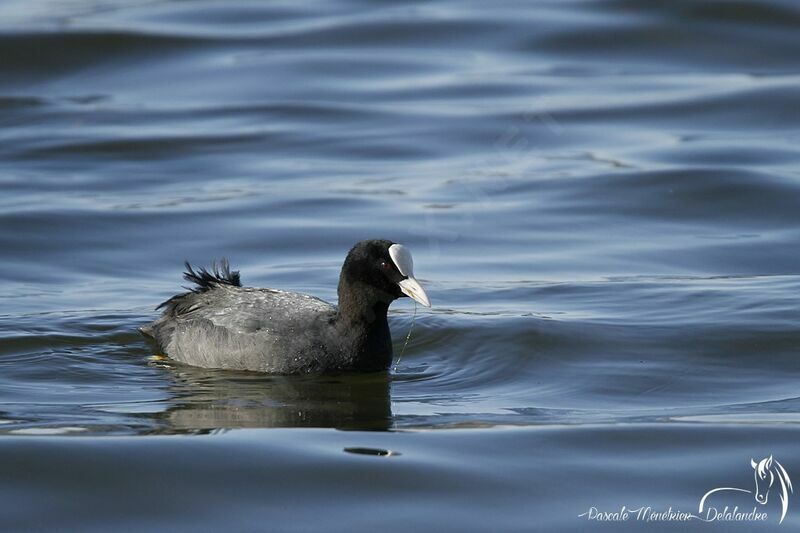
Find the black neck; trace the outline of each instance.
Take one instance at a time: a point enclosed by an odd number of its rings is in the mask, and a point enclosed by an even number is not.
[[[340,279],[339,290],[339,303],[336,319],[337,327],[346,338],[350,339],[350,357],[356,360],[356,366],[366,369],[378,370],[387,368],[391,361],[392,349],[387,317],[388,307],[394,298],[390,295],[367,285],[357,282],[350,283]]]

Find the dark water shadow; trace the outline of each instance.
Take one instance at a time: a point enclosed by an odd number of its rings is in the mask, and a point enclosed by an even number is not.
[[[160,422],[157,433],[188,433],[199,434],[237,428],[309,427],[349,430],[389,430],[393,424],[390,396],[390,379],[387,373],[302,376],[270,376],[254,373],[211,370],[170,363],[158,365],[168,371],[173,382],[169,387],[172,405],[162,412],[150,414]]]

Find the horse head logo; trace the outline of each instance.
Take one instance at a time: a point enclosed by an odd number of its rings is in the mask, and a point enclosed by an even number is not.
[[[779,482],[780,488],[779,496],[782,508],[782,520],[786,513],[788,506],[788,494],[794,490],[790,479],[786,471],[781,464],[770,455],[770,456],[757,462],[751,458],[751,466],[754,470],[755,486],[754,496],[757,502],[763,505],[768,502],[769,493],[773,486],[776,480]]]
[[[751,458],[750,464],[754,472],[755,484],[755,491],[732,487],[720,487],[710,490],[700,499],[699,512],[703,512],[707,500],[712,494],[723,491],[750,493],[754,494],[756,502],[761,505],[767,504],[770,492],[777,480],[776,490],[779,490],[778,496],[781,504],[781,512],[780,523],[782,523],[787,513],[789,493],[793,493],[793,487],[788,474],[782,465],[771,456],[757,461]]]
[[[773,463],[773,458],[771,456],[758,462],[751,458],[751,466],[754,470],[755,484],[756,482],[755,498],[758,503],[763,504],[767,504],[769,492],[774,482],[775,476],[771,470]]]

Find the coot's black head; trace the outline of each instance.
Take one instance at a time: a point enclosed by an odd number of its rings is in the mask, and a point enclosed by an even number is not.
[[[431,307],[426,293],[414,276],[412,256],[406,247],[388,240],[366,240],[358,243],[350,250],[343,265],[339,285],[339,300],[353,298],[388,303],[402,296],[408,296],[427,307]]]

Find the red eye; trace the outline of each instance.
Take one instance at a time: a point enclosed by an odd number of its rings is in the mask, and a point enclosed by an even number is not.
[[[387,269],[389,268],[389,264],[387,262],[383,261],[381,263],[381,267],[385,269]]]

